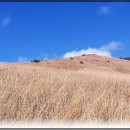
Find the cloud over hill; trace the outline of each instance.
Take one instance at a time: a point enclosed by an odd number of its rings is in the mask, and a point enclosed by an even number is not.
[[[120,49],[120,44],[122,43],[119,42],[113,41],[108,44],[106,44],[102,46],[99,48],[90,48],[90,47],[87,49],[82,49],[79,51],[74,50],[74,51],[69,52],[65,53],[63,57],[66,58],[71,57],[80,56],[84,54],[87,54],[85,55],[90,54],[94,54],[102,56],[112,57],[111,51]]]

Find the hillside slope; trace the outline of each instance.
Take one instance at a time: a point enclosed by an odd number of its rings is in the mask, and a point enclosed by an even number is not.
[[[124,73],[130,73],[130,61],[122,59],[106,57],[102,56],[92,55],[88,55],[84,56],[80,56],[71,58],[61,59],[45,61],[38,63],[24,63],[21,65],[34,66],[32,67],[36,66],[40,68],[43,67],[48,67],[60,69],[71,70],[89,69],[97,69],[101,71],[102,70],[114,71]],[[83,63],[80,63],[81,62]]]
[[[122,59],[111,58],[98,56],[94,55],[90,55],[86,56],[81,56],[73,58],[46,61],[38,63],[22,63],[18,64],[4,63],[0,63],[0,120],[51,120],[65,120],[70,121],[74,120],[85,121],[89,120],[116,121],[130,121],[130,66],[130,62]]]

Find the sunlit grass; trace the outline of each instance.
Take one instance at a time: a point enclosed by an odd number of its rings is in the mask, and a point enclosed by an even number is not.
[[[31,67],[15,65],[0,65],[0,120],[13,120],[20,121],[45,120],[81,121],[92,121],[97,120],[106,122],[107,121],[130,121],[130,75],[114,71],[110,71],[94,69],[83,69],[74,71],[68,70],[59,70],[55,68],[42,67],[42,68],[37,67],[33,66]]]

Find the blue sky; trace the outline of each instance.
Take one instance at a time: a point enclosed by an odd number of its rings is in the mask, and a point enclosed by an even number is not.
[[[12,2],[0,2],[0,61],[9,62],[13,62],[20,61],[28,59],[32,59],[41,58],[41,59],[48,58],[54,58],[71,56],[78,55],[84,53],[99,53],[115,57],[125,57],[130,56],[130,45],[129,47],[130,39],[130,3],[116,2],[16,2],[18,3]]]

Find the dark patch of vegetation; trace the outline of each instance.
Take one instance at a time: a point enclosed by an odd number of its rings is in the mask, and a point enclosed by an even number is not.
[[[42,62],[41,61],[41,60],[33,59],[35,60],[30,61],[36,63]]]
[[[75,58],[71,57],[70,56],[70,60],[73,60]]]
[[[84,64],[83,61],[80,61],[80,64]]]
[[[86,56],[84,53],[82,56]]]
[[[130,57],[122,58],[121,56],[120,59],[129,60],[130,60]]]
[[[126,57],[128,58],[123,58],[126,60],[130,60],[130,57]]]
[[[106,62],[111,62],[109,60]]]

